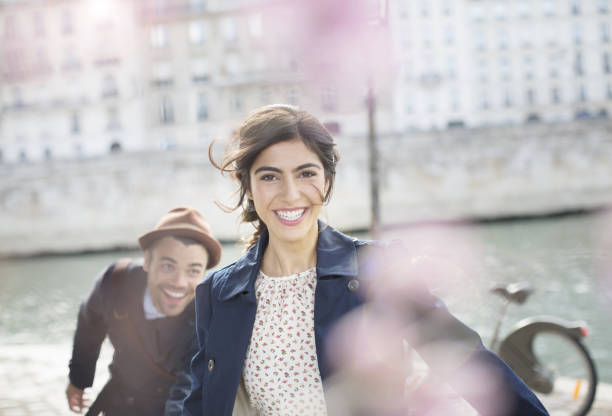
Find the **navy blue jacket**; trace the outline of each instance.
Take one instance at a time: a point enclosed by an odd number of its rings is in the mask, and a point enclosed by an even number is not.
[[[251,335],[257,307],[254,285],[268,241],[268,234],[264,231],[259,240],[245,255],[232,264],[211,274],[196,288],[196,326],[199,348],[191,363],[193,382],[190,394],[185,401],[183,415],[194,416],[198,415],[231,416]],[[366,246],[369,242],[353,239],[321,223],[317,246],[317,283],[315,295],[314,329],[319,369],[323,382],[331,373],[331,367],[323,344],[334,325],[351,310],[363,304],[363,298],[350,282],[362,278],[364,265],[361,247]],[[419,320],[442,320],[444,331],[475,339],[475,351],[463,366],[470,366],[475,362],[483,363],[501,376],[500,388],[515,406],[507,414],[526,416],[547,414],[540,402],[524,383],[494,354],[483,347],[478,335],[453,317],[438,299],[429,294],[426,298],[414,298],[417,305],[411,308],[418,311]],[[459,382],[454,385],[450,379],[451,386],[478,410],[479,404]]]

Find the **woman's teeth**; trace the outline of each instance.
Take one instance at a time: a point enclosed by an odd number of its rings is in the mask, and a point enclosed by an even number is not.
[[[288,221],[294,221],[301,217],[305,211],[305,207],[300,209],[292,210],[280,210],[276,211],[277,215],[281,218]]]

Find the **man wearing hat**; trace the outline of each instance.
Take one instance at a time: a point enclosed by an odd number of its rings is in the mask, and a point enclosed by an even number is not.
[[[138,239],[145,258],[136,260],[124,259],[109,266],[97,279],[93,290],[80,307],[71,360],[69,366],[69,383],[66,391],[69,408],[80,414],[87,406],[82,392],[93,383],[95,369],[102,342],[107,335],[114,348],[113,360],[109,367],[111,377],[89,409],[87,415],[97,415],[101,412],[108,416],[139,415],[151,416],[170,414],[173,407],[180,414],[182,397],[173,390],[178,377],[187,377],[191,357],[197,349],[194,326],[194,300],[195,288],[203,279],[206,269],[214,267],[220,260],[221,246],[211,233],[209,225],[197,210],[187,207],[178,207],[171,210],[161,218],[156,227]]]

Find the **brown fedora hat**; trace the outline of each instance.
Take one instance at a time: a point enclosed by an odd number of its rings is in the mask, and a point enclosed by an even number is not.
[[[218,264],[221,256],[221,245],[212,235],[210,227],[200,212],[192,208],[183,206],[179,206],[172,209],[161,218],[154,229],[140,236],[138,240],[141,249],[145,250],[150,246],[153,241],[166,236],[177,236],[190,238],[203,244],[208,252],[209,256],[207,268],[211,268]]]

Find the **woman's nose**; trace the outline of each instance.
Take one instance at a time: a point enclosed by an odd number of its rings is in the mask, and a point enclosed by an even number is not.
[[[293,201],[299,198],[300,193],[297,184],[293,178],[290,178],[283,181],[282,195],[285,200],[289,202]]]

